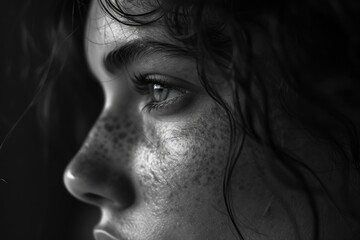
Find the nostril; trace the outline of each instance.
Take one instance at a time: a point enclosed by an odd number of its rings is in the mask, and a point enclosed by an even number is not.
[[[101,206],[107,205],[109,206],[113,206],[117,208],[122,207],[118,205],[120,204],[112,199],[106,198],[103,196],[92,193],[86,193],[82,195],[83,202],[84,201],[90,204]]]
[[[84,195],[83,193],[83,197],[87,200],[94,203],[99,203],[105,200],[104,199],[104,198],[96,194],[90,193],[85,193]]]
[[[107,162],[95,163],[88,159],[86,163],[80,155],[73,160],[65,171],[64,178],[64,182],[70,193],[80,200],[96,206],[101,206],[106,205],[121,209],[129,207],[135,203],[135,188],[129,176],[125,173],[118,171],[114,171],[114,168],[110,165],[104,164]]]
[[[115,198],[108,198],[104,195],[99,195],[95,193],[91,193],[89,192],[82,194],[82,195],[81,199],[86,202],[90,204],[99,205],[97,206],[104,205],[111,205],[114,207],[121,209],[130,207],[134,201],[134,197],[132,193],[128,195],[126,194],[121,197]]]

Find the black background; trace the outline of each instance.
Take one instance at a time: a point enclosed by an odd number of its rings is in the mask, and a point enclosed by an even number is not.
[[[92,239],[92,228],[98,220],[99,212],[94,208],[81,203],[68,194],[62,182],[62,174],[67,164],[75,154],[98,112],[100,104],[92,107],[88,123],[84,125],[80,140],[73,140],[73,130],[70,126],[74,117],[70,114],[76,110],[66,107],[74,104],[66,91],[59,91],[62,101],[58,110],[61,116],[59,125],[54,125],[51,132],[53,140],[49,141],[44,136],[36,105],[30,108],[5,141],[0,153],[0,240],[22,239],[79,240]],[[4,141],[7,134],[29,105],[35,95],[39,81],[33,73],[41,64],[47,56],[40,54],[26,54],[23,39],[32,36],[37,45],[41,46],[41,36],[44,34],[41,21],[46,21],[50,12],[49,7],[52,1],[48,1],[47,5],[40,1],[32,1],[18,0],[18,1],[2,1],[0,48],[0,142]],[[88,98],[84,97],[82,104],[86,104]],[[82,90],[86,90],[90,86],[83,85]],[[76,86],[72,89],[76,92]],[[83,107],[79,103],[78,108]],[[77,86],[82,84],[78,82]]]

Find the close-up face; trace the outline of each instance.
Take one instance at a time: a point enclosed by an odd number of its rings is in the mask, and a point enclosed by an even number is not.
[[[202,85],[199,77],[195,58],[185,50],[184,46],[169,35],[161,21],[141,26],[129,26],[111,18],[98,3],[94,0],[88,14],[84,42],[86,57],[90,70],[102,87],[105,97],[105,102],[102,112],[80,150],[70,163],[64,174],[64,180],[67,188],[77,198],[98,207],[101,211],[101,218],[93,233],[97,240],[113,239],[150,240],[193,239],[225,240],[238,239],[231,221],[224,197],[224,187],[223,183],[229,157],[231,128],[226,113],[207,92]],[[242,153],[233,171],[229,193],[238,227],[245,239],[290,239],[311,238],[313,231],[313,218],[307,197],[299,190],[293,190],[288,186],[279,182],[270,171],[276,166],[271,155],[266,155],[267,151],[254,141],[246,139]],[[224,100],[231,98],[229,87],[223,74],[215,68],[207,71],[209,80],[217,84],[216,88]],[[325,202],[321,211],[326,212],[331,204]],[[330,227],[340,223],[329,220],[326,224]],[[135,11],[141,11],[141,7],[134,7]]]

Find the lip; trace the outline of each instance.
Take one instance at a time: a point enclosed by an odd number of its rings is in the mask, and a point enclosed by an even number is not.
[[[112,234],[110,230],[103,228],[102,228],[98,227],[100,228],[95,228],[93,232],[94,238],[97,240],[121,240],[123,239],[115,236],[114,235],[116,234]]]

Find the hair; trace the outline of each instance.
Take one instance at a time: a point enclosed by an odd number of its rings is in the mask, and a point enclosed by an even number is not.
[[[349,175],[347,187],[342,194],[347,197],[351,187],[359,192],[360,156],[359,132],[360,120],[360,23],[360,2],[349,0],[287,1],[245,0],[152,1],[145,6],[148,11],[139,13],[130,13],[119,1],[97,0],[103,9],[115,20],[128,25],[137,26],[155,23],[161,20],[173,38],[183,43],[185,47],[197,53],[198,72],[203,86],[209,94],[226,112],[231,129],[231,144],[225,175],[223,181],[223,195],[229,216],[239,238],[243,239],[235,213],[231,197],[231,177],[247,137],[253,139],[270,149],[287,171],[299,180],[302,186],[297,186],[305,191],[315,219],[315,239],[320,239],[319,220],[316,203],[310,186],[304,175],[310,174],[322,187],[324,192],[336,207],[335,202],[316,172],[294,153],[286,149],[280,144],[274,131],[276,123],[273,112],[275,103],[284,115],[331,149],[330,155],[335,159],[340,159],[345,171],[353,172],[355,168],[356,175]],[[46,79],[49,86],[57,86],[65,84],[49,79],[63,79],[74,74],[74,69],[79,69],[75,78],[91,77],[84,62],[83,43],[83,29],[89,1],[79,0],[65,2],[55,21],[49,26],[53,33],[52,39],[53,59],[60,62],[54,69],[62,69]],[[222,99],[214,86],[207,77],[206,71],[210,64],[215,64],[223,73],[232,89],[233,100],[230,104]],[[49,118],[54,118],[51,113],[54,90],[45,87],[47,95],[40,107]],[[259,54],[254,39],[254,29],[259,32],[265,41],[268,55]],[[65,45],[68,51],[61,51]],[[74,67],[74,62],[81,68]]]

